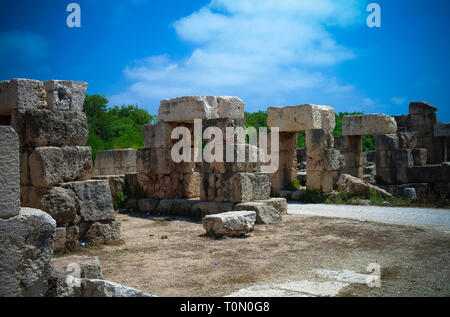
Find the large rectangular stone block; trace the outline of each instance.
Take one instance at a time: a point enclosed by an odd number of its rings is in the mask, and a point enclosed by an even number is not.
[[[32,185],[38,187],[51,187],[60,183],[78,180],[85,180],[91,177],[92,173],[92,151],[90,147],[72,146],[65,146],[61,148],[57,147],[36,147],[29,158],[29,166]]]
[[[197,119],[232,118],[244,118],[244,105],[243,101],[236,97],[195,96],[186,96],[173,99],[170,99],[161,101],[158,113],[158,121],[163,122],[191,122]]]
[[[411,149],[400,149],[394,151],[395,155],[395,167],[398,168],[404,168],[414,166],[414,162],[413,158],[412,151]]]
[[[417,136],[416,132],[400,132],[398,133],[397,133],[399,141],[399,148],[402,149],[412,149],[417,147]]]
[[[107,181],[99,180],[92,180],[86,181],[65,183],[61,185],[63,188],[72,190],[78,203],[78,214],[80,215],[83,222],[114,220],[115,219],[115,215],[109,184]]]
[[[344,116],[342,120],[342,135],[357,135],[361,136],[381,134],[389,134],[397,132],[397,124],[394,118],[390,116],[382,114],[371,114],[367,115],[358,115]]]
[[[407,171],[408,183],[422,183],[426,182],[429,183],[446,182],[450,182],[450,167],[444,164],[440,165],[435,165],[417,166],[408,168]]]
[[[267,115],[268,125],[270,128],[274,127],[278,127],[280,132],[303,132],[310,129],[324,129],[331,132],[335,126],[335,118],[334,111],[331,107],[306,104],[304,105],[279,107],[269,107],[267,110]]]
[[[229,173],[227,174],[214,174],[204,175],[204,180],[202,186],[201,200],[210,201],[244,202],[248,202],[256,200],[264,200],[270,198],[271,187],[269,174],[261,173]]]
[[[307,189],[310,190],[317,190],[321,191],[325,193],[328,193],[333,191],[333,174],[332,172],[324,171],[308,171],[307,176]]]
[[[137,174],[137,181],[139,186],[144,192],[147,198],[164,199],[172,199],[183,198],[183,174],[170,173],[165,175],[161,174],[160,175],[154,174]]]
[[[412,154],[414,163],[414,166],[422,166],[426,165],[427,159],[427,149],[421,148],[416,148],[412,150]]]
[[[19,136],[21,146],[37,147],[48,146],[78,145],[82,146],[86,145],[88,134],[88,127],[86,115],[82,112],[66,111],[55,111],[32,109],[18,110],[13,112],[12,117],[11,126],[15,129]]]
[[[334,136],[334,148],[342,152],[362,152],[362,140],[361,136]]]
[[[374,136],[374,144],[376,151],[392,151],[400,148],[400,144],[399,137],[397,134],[379,134]]]
[[[98,176],[103,175],[124,175],[128,173],[136,172],[136,149],[120,149],[116,150],[98,151],[95,163],[94,175]]]
[[[72,81],[58,80],[49,80],[44,82],[44,86],[46,90],[47,94],[47,99],[48,109],[58,111],[75,111],[80,112],[83,110],[83,106],[85,95],[88,85],[86,82]]]
[[[172,140],[171,135],[172,131],[177,125],[165,122],[160,122],[153,124],[147,124],[143,126],[144,146],[146,148],[170,148],[178,140]]]
[[[172,170],[171,171],[172,160],[171,153],[171,149],[166,149],[158,148],[156,149],[147,148],[143,149],[137,149],[137,158],[136,165],[138,173],[149,174],[170,174]]]
[[[20,174],[19,151],[19,141],[16,133],[10,126],[0,126],[0,207],[0,218],[9,218],[18,215],[20,211]]]
[[[37,80],[25,79],[13,79],[11,80],[0,82],[0,114],[8,114],[17,109],[40,108],[47,108],[46,95],[43,83]]]

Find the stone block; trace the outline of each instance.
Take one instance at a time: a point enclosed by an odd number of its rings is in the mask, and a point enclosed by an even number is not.
[[[368,195],[372,189],[373,190],[379,193],[385,197],[393,196],[384,190],[376,186],[369,184],[364,183],[361,179],[345,174],[341,174],[337,183],[337,187],[340,191],[344,191],[351,195],[360,195],[358,194]]]
[[[182,195],[185,198],[196,198],[200,197],[200,190],[202,179],[202,178],[199,172],[193,172],[195,173],[183,174]]]
[[[397,133],[399,141],[399,148],[402,149],[412,149],[417,147],[417,137],[416,132],[400,132],[398,133]]]
[[[376,179],[377,183],[386,184],[396,184],[397,175],[396,173],[396,169],[393,167],[381,167],[377,166],[376,171]]]
[[[222,213],[232,211],[236,203],[228,202],[209,202],[201,201],[194,203],[191,207],[190,214],[195,217],[199,217],[203,218],[207,215]]]
[[[412,150],[412,154],[414,163],[414,166],[422,166],[426,165],[427,159],[427,149],[421,148],[416,148]]]
[[[50,187],[60,183],[78,180],[84,180],[90,178],[92,174],[92,151],[90,147],[65,146],[61,148],[55,147],[37,147],[32,153],[29,158],[29,164],[31,180],[33,186],[40,187]]]
[[[414,188],[418,199],[426,199],[428,196],[430,192],[430,184],[426,183],[408,183],[410,184],[405,184],[399,185],[397,190],[398,194],[401,194],[405,188]]]
[[[441,124],[436,124],[434,127],[434,136],[437,137],[449,137],[450,135],[450,123],[439,123]]]
[[[98,151],[95,163],[94,176],[107,175],[124,175],[124,174],[136,172],[136,149],[121,149],[117,150]]]
[[[248,173],[255,172],[260,172],[264,164],[264,153],[255,146],[247,144],[237,144],[229,146],[224,145],[223,155],[220,158],[221,162],[215,161],[210,163],[209,160],[214,159],[203,157],[202,170],[205,173],[217,173],[222,174],[231,172],[232,173],[244,172]],[[228,162],[227,162],[227,156],[234,158]],[[286,151],[280,152],[281,157]],[[291,156],[295,159],[293,151]]]
[[[19,141],[16,133],[10,126],[0,126],[0,162],[1,160],[0,169],[0,218],[10,218],[18,215],[20,211],[20,173],[19,150]]]
[[[177,216],[183,216],[187,217],[191,216],[191,207],[198,202],[198,200],[180,199],[169,199],[167,200],[161,200],[158,205],[155,211],[154,215]]]
[[[66,248],[65,249],[66,241],[66,228],[64,227],[57,227],[55,233],[54,241],[54,245],[53,249],[55,253],[58,252],[64,252]]]
[[[287,215],[287,200],[284,198],[269,198],[271,199],[261,200],[257,200],[254,202],[260,202],[269,205],[273,207],[282,215]]]
[[[247,202],[257,200],[269,199],[271,189],[270,178],[269,174],[263,173],[229,173],[225,174],[209,174],[202,184],[201,199],[207,201]]]
[[[278,127],[280,132],[303,132],[310,129],[324,129],[331,132],[335,126],[335,118],[334,111],[331,107],[306,104],[304,105],[280,107],[269,107],[267,110],[267,114],[268,126],[271,128]]]
[[[168,175],[144,174],[137,174],[138,186],[138,190],[142,189],[144,192],[146,197],[150,198],[161,199],[168,199],[183,198],[183,174],[177,174],[173,173]]]
[[[28,186],[32,185],[31,178],[31,174],[29,164],[29,160],[31,153],[32,155],[33,150],[32,148],[22,147],[19,149],[20,161],[20,185],[23,186]]]
[[[434,113],[438,110],[437,107],[431,105],[425,102],[411,102],[409,105],[409,114],[412,115],[420,115],[428,113]]]
[[[143,126],[144,146],[146,148],[169,148],[179,140],[172,140],[171,137],[172,130],[177,127],[177,125],[164,122],[160,122],[153,124],[147,124]]]
[[[245,118],[236,118],[223,117],[216,119],[202,120],[202,135],[204,135],[205,130],[211,127],[215,127],[220,129],[222,133],[223,138],[222,139],[225,143],[227,140],[227,128],[231,128],[235,131],[231,136],[229,142],[236,144],[240,144],[245,143],[246,132],[245,127]],[[243,132],[242,137],[237,133]]]
[[[235,205],[234,209],[238,211],[242,210],[255,211],[256,213],[256,224],[272,224],[280,222],[282,218],[281,214],[273,207],[267,204],[259,202],[249,202],[245,203],[240,203]]]
[[[82,146],[86,145],[88,134],[88,127],[86,115],[82,112],[68,111],[55,111],[32,109],[17,110],[12,113],[11,125],[19,135],[21,146],[37,147],[52,146],[60,147],[66,145],[77,145]]]
[[[73,252],[79,249],[80,245],[79,244],[79,227],[77,226],[71,226],[66,228],[66,240],[65,247],[67,251],[72,252]]]
[[[334,148],[342,152],[362,152],[362,140],[361,136],[334,136]]]
[[[85,95],[86,91],[88,87],[88,84],[84,82],[71,81],[59,80],[49,80],[44,82],[44,86],[46,91],[46,100],[48,105],[48,109],[58,111],[73,111],[82,112]]]
[[[409,183],[436,183],[442,181],[447,181],[450,176],[450,171],[446,170],[443,165],[427,165],[425,166],[419,166],[411,167],[407,169],[407,177]],[[444,174],[447,172],[449,174]]]
[[[211,119],[227,117],[228,118],[244,118],[244,103],[239,98],[235,97],[196,96],[186,96],[173,99],[165,100],[161,101],[158,113],[158,121],[163,122],[191,122],[197,119]]]
[[[363,152],[341,152],[340,155],[342,155],[343,159],[345,163],[345,168],[357,168],[362,167],[363,163]]]
[[[60,187],[48,188],[29,187],[22,187],[22,205],[24,206],[43,210],[51,216],[57,223],[60,226],[66,225],[74,222],[77,214],[77,203],[76,198],[72,191]]]
[[[325,193],[329,193],[329,192],[333,191],[333,173],[325,171],[308,171],[307,180],[307,189],[310,190],[319,190]]]
[[[52,269],[51,261],[53,253],[53,246],[56,226],[56,222],[46,213],[40,210],[26,208],[22,208],[18,216],[7,219],[0,219],[0,288],[0,297],[44,297],[48,288],[48,281],[51,275]]]
[[[306,139],[307,157],[314,159],[321,159],[323,153],[323,149],[332,149],[334,146],[334,138],[332,134],[327,132],[322,129],[315,129],[311,130],[306,130]]]
[[[72,190],[78,203],[78,214],[80,215],[83,222],[89,222],[113,220],[115,219],[115,214],[108,182],[100,180],[92,180],[88,181],[84,181],[65,183],[61,185],[63,188]]]
[[[151,198],[148,198],[144,199],[139,199],[138,202],[138,210],[141,212],[150,213],[154,213],[159,203],[159,200]]]
[[[111,242],[112,241],[121,241],[121,235],[120,231],[121,227],[121,223],[113,221],[106,223],[99,222],[89,223],[84,233],[81,238],[84,242],[101,243],[105,243],[105,241]]]
[[[395,157],[395,167],[398,168],[404,168],[414,166],[414,162],[413,158],[412,151],[411,149],[400,149],[394,151]]]
[[[209,215],[203,218],[203,226],[207,233],[213,234],[217,236],[229,236],[231,237],[244,235],[249,232],[253,230],[256,219],[256,213],[253,211],[232,211],[213,215]]]
[[[119,205],[116,201],[117,194],[121,192],[123,193],[125,189],[125,177],[121,175],[111,175],[107,176],[94,176],[93,179],[96,180],[104,180],[108,181],[113,201],[114,209],[117,210],[119,209]]]
[[[374,143],[376,151],[392,151],[400,148],[400,144],[399,137],[397,134],[379,134],[374,136]]]
[[[170,149],[160,149],[162,148],[154,149],[146,148],[144,149],[137,149],[137,159],[136,164],[138,173],[151,174],[156,174],[160,175],[165,174],[171,174],[171,166],[172,162],[171,151]]]
[[[381,134],[389,134],[397,132],[397,124],[394,118],[390,116],[382,114],[371,114],[367,115],[358,115],[344,116],[342,120],[342,135],[356,135],[361,136]]]
[[[78,278],[87,279],[103,279],[103,276],[100,262],[98,256],[82,256],[73,255],[69,256],[54,258],[52,262],[55,268],[65,272],[72,270],[74,264],[79,270],[79,274]]]
[[[14,79],[0,82],[0,114],[8,114],[17,109],[28,109],[45,108],[47,107],[46,94],[43,83],[37,80],[25,79]]]

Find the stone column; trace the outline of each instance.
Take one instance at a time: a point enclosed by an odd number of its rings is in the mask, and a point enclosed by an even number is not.
[[[0,218],[10,218],[19,214],[20,208],[20,187],[19,183],[20,179],[19,174],[19,143],[17,133],[9,126],[0,126],[0,162],[1,160],[0,169]]]
[[[283,190],[289,188],[293,179],[297,178],[297,133],[280,132],[279,137],[279,167],[277,171],[271,175],[272,189],[276,191],[279,190]]]

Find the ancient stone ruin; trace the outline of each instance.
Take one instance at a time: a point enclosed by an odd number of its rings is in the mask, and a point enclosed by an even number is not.
[[[83,243],[103,243],[121,239],[120,223],[115,221],[116,212],[123,208],[116,198],[126,193],[128,199],[126,209],[144,213],[148,216],[180,216],[203,219],[203,225],[207,235],[240,236],[252,231],[257,224],[276,224],[287,214],[287,199],[294,199],[293,191],[286,193],[296,179],[308,189],[327,194],[342,189],[351,194],[368,194],[373,189],[385,197],[397,194],[413,199],[435,197],[449,198],[450,190],[450,165],[448,159],[450,124],[439,123],[436,113],[437,108],[423,102],[411,102],[408,116],[393,116],[379,114],[348,116],[343,118],[342,136],[334,137],[335,119],[334,109],[327,106],[305,105],[268,108],[268,124],[273,136],[279,130],[279,144],[269,143],[267,152],[262,144],[248,144],[245,134],[228,134],[228,128],[245,132],[244,102],[236,97],[190,96],[160,101],[157,123],[143,126],[144,148],[98,152],[94,170],[91,147],[87,147],[88,127],[86,116],[82,111],[87,84],[82,82],[52,80],[43,82],[26,78],[0,82],[0,182],[0,287],[0,296],[153,296],[146,293],[104,280],[98,258],[71,258],[71,264],[52,259],[54,252],[73,252]],[[212,151],[220,160],[199,159],[199,149],[207,149],[217,144],[224,145],[223,152]],[[362,136],[374,136],[375,151],[363,153]],[[300,131],[306,134],[306,149],[297,149],[297,135]],[[268,153],[272,160],[278,160],[278,169],[270,173],[266,171]],[[80,275],[68,279],[67,271],[73,263],[78,266]],[[185,128],[188,138],[183,140],[188,146],[177,148],[182,136],[177,128]],[[173,159],[174,148],[183,159],[177,161]],[[221,134],[212,133],[210,128],[217,128]],[[241,154],[245,157],[242,162],[236,159]],[[249,160],[256,153],[257,161]]]
[[[88,138],[88,126],[86,116],[82,111],[87,83],[80,82],[53,80],[44,82],[26,79],[14,79],[0,83],[0,115],[3,124],[8,124],[16,131],[19,140],[20,174],[20,199],[22,207],[29,207],[46,211],[56,222],[55,251],[72,251],[78,248],[81,242],[93,242],[101,240],[120,240],[120,223],[115,222],[115,215],[108,182],[103,180],[92,180],[92,151],[90,147],[85,146]]]

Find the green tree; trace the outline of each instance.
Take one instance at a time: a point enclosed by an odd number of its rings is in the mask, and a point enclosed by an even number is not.
[[[83,110],[86,114],[88,120],[89,130],[89,135],[87,145],[92,147],[93,153],[93,159],[95,160],[98,151],[114,149],[135,148],[142,148],[144,144],[142,132],[142,125],[154,122],[154,117],[145,110],[140,108],[136,105],[120,106],[108,107],[108,99],[101,95],[95,95],[86,95]]]

